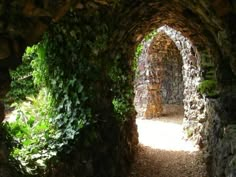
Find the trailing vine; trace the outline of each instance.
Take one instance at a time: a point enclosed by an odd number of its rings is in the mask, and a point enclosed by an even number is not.
[[[115,96],[114,97],[112,101],[117,119],[122,122],[126,120],[126,119],[130,113],[133,113],[133,97],[134,95],[133,90],[133,86],[128,84],[132,82],[133,78],[132,78],[130,73],[126,72],[130,70],[125,69],[125,67],[129,67],[122,62],[122,57],[118,54],[115,59],[112,61],[114,61],[113,65],[110,69],[109,75],[113,82],[113,91]]]
[[[98,144],[103,148],[103,144],[110,144],[110,151],[114,151],[112,156],[120,153],[118,148],[113,149],[113,144],[115,143],[120,146],[121,141],[126,141],[125,136],[123,140],[119,137],[119,132],[122,128],[128,117],[134,114],[133,101],[133,92],[131,68],[122,53],[118,50],[111,60],[110,55],[106,55],[106,51],[109,47],[109,34],[111,26],[108,26],[102,12],[94,12],[81,16],[75,11],[70,11],[60,22],[52,25],[44,36],[42,41],[33,48],[28,50],[34,50],[31,56],[35,55],[30,65],[33,70],[29,73],[33,76],[31,82],[40,90],[38,95],[26,96],[24,101],[19,107],[17,121],[11,124],[9,130],[18,143],[12,154],[15,159],[21,162],[19,169],[24,176],[38,176],[42,177],[52,172],[55,166],[65,157],[73,151],[75,145],[78,144],[82,147],[86,148]],[[102,161],[110,166],[114,163],[120,163],[117,157],[112,157],[115,160],[111,162],[109,158]],[[97,161],[101,160],[102,153],[96,155]],[[106,134],[109,129],[114,130],[113,134]]]
[[[31,64],[30,64],[33,59],[37,57],[37,51],[36,53],[37,47],[38,46],[31,46],[33,47],[28,47],[25,52],[25,53],[22,58],[22,65],[21,65],[15,70],[10,71],[11,78],[12,80],[11,85],[11,89],[8,93],[6,100],[7,102],[12,103],[13,101],[15,102],[19,102],[25,100],[26,96],[31,95],[35,95],[38,93],[38,89],[37,88],[33,83],[34,78],[32,76],[33,69]]]

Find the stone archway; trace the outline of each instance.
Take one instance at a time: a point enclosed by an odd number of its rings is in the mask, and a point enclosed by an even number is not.
[[[155,38],[149,40],[143,44],[144,47],[142,51],[141,55],[138,60],[138,67],[135,82],[135,92],[136,94],[134,103],[136,107],[138,113],[137,117],[154,118],[159,116],[162,114],[163,104],[182,104],[183,98],[183,90],[182,67],[182,59],[177,48],[174,42],[163,32],[159,32]]]
[[[203,139],[205,138],[202,134],[202,132],[206,122],[205,105],[205,101],[198,91],[199,85],[202,79],[202,69],[200,65],[200,59],[196,50],[192,43],[179,32],[167,26],[163,26],[157,30],[159,34],[151,40],[147,41],[144,45],[143,53],[141,53],[135,87],[136,91],[135,103],[138,114],[138,117],[152,118],[157,117],[161,114],[163,104],[172,104],[170,103],[184,104],[184,128],[188,138],[193,139],[198,145],[203,146]]]

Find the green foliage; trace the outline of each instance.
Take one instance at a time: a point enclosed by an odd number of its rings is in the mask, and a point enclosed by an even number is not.
[[[11,90],[8,92],[7,99],[8,102],[19,102],[25,100],[26,96],[29,95],[36,95],[38,91],[38,90],[33,83],[33,79],[32,75],[33,69],[30,63],[31,63],[34,58],[38,57],[37,54],[36,49],[37,51],[37,46],[35,45],[36,46],[28,47],[27,48],[24,55],[23,56],[22,61],[22,65],[21,65],[15,70],[10,71],[11,79],[12,79],[11,86]]]
[[[153,30],[153,31],[147,34],[144,38],[141,43],[140,42],[136,48],[135,53],[135,61],[137,61],[141,54],[144,48],[144,42],[146,42],[150,40],[153,40],[154,37],[157,36],[158,33],[157,30]]]
[[[205,53],[204,51],[201,55],[201,58],[200,63],[202,71],[202,76],[204,79],[205,80],[216,80],[215,70],[215,66],[212,59],[211,55],[209,55],[207,51]]]
[[[32,88],[27,87],[22,92],[24,96],[23,102],[17,102],[13,105],[17,110],[17,117],[16,122],[10,123],[7,126],[10,133],[19,144],[12,153],[12,157],[21,163],[19,170],[26,176],[31,175],[38,175],[43,176],[47,170],[47,163],[55,163],[58,158],[52,158],[59,153],[69,153],[73,146],[79,133],[81,128],[88,124],[91,114],[90,108],[84,105],[88,98],[83,83],[83,79],[89,79],[86,74],[89,70],[87,60],[81,61],[78,67],[78,62],[80,55],[76,53],[81,44],[76,37],[76,30],[64,25],[59,24],[52,28],[50,32],[54,32],[57,34],[52,41],[47,33],[43,40],[39,44],[27,49],[25,56],[31,59],[19,67],[22,71],[21,75],[25,74],[30,75],[31,79],[29,82],[39,93],[36,97],[25,91]],[[100,48],[104,47],[101,39],[97,38],[98,42],[96,47]],[[65,62],[66,57],[72,59]],[[13,93],[17,88],[12,88]],[[30,68],[27,70],[25,65]],[[92,42],[88,45],[94,45]]]
[[[124,99],[120,98],[115,99],[117,98],[113,99],[112,103],[113,103],[115,111],[116,112],[122,116],[127,112],[128,112],[129,108],[129,106],[127,102],[126,102],[124,98],[122,98]]]
[[[210,97],[214,97],[218,95],[217,88],[217,84],[215,80],[204,80],[199,84],[198,88],[198,92],[202,93],[200,94],[205,94],[205,95]]]
[[[139,58],[141,54],[144,47],[141,43],[137,46],[135,53],[135,58]]]
[[[144,37],[144,41],[152,40],[155,36],[157,36],[158,33],[156,29],[154,30],[149,33]]]
[[[31,63],[32,69],[33,83],[41,90],[38,96],[27,96],[25,101],[15,106],[18,108],[17,121],[9,125],[9,130],[19,144],[12,153],[13,157],[21,162],[22,166],[21,170],[24,176],[32,175],[43,177],[47,173],[48,165],[53,166],[64,156],[70,152],[76,143],[84,143],[79,146],[86,147],[95,142],[98,137],[102,137],[103,130],[98,131],[98,122],[117,121],[116,127],[122,125],[133,112],[133,92],[131,67],[126,60],[123,59],[121,52],[112,59],[106,53],[109,41],[109,28],[105,22],[101,24],[101,19],[105,20],[103,14],[95,13],[81,16],[76,12],[71,11],[58,23],[53,25],[44,36],[43,40],[36,46],[36,57]],[[82,132],[87,129],[91,130],[86,134],[86,138],[79,142]],[[88,25],[93,23],[93,26]]]
[[[136,64],[134,65],[137,66],[138,60],[144,48],[143,44],[141,43],[139,43],[136,49],[135,54],[135,59],[134,60]]]
[[[127,73],[127,70],[124,69],[127,68],[127,67],[122,59],[121,55],[118,55],[114,58],[112,66],[110,67],[109,76],[113,82],[113,88],[112,88],[114,95],[112,102],[114,109],[115,115],[117,120],[121,122],[125,122],[128,116],[133,110],[133,97],[134,95],[133,90],[133,86],[128,83],[132,83],[133,78],[132,80],[131,74]]]
[[[93,111],[99,106],[95,104],[99,97],[98,93],[102,93],[98,86],[99,80],[103,80],[103,78],[98,78],[104,67],[98,55],[102,51],[107,47],[107,26],[102,24],[98,24],[98,14],[92,17],[93,23],[98,25],[96,29],[94,29],[88,25],[80,25],[83,21],[76,12],[71,12],[58,23],[50,28],[48,32],[38,46],[39,52],[39,57],[32,62],[34,70],[33,75],[35,78],[35,82],[37,85],[46,86],[51,96],[51,106],[50,108],[53,113],[50,123],[54,126],[55,130],[53,138],[56,140],[49,146],[55,146],[58,156],[49,162],[51,163],[55,163],[57,159],[62,158],[65,154],[70,153],[73,147],[78,141],[82,130],[96,122]],[[86,146],[92,143],[97,136],[95,133],[91,131],[87,135]]]
[[[23,60],[22,64],[15,71],[11,71],[11,79],[12,77],[11,89],[7,97],[7,102],[12,103],[13,101],[12,107],[15,108],[16,116],[16,121],[14,122],[4,124],[9,134],[13,138],[15,142],[18,142],[18,146],[14,147],[11,155],[12,161],[19,171],[25,175],[23,176],[33,175],[45,172],[46,166],[46,162],[56,153],[56,149],[53,144],[56,144],[56,138],[54,137],[56,133],[56,127],[50,121],[53,114],[52,103],[52,98],[47,89],[42,87],[43,83],[42,74],[43,70],[37,66],[35,60],[42,61],[44,49],[40,43],[31,47],[27,47],[22,59]],[[49,143],[53,145],[48,148]]]
[[[202,52],[201,57],[200,65],[201,65],[203,81],[202,80],[197,89],[199,93],[200,93],[207,96],[208,97],[216,97],[219,95],[219,91],[217,89],[217,84],[215,72],[214,65],[211,55],[208,54],[208,51],[204,51],[206,52]]]
[[[50,37],[46,35],[43,41],[39,45],[40,53],[39,57],[33,62],[33,66],[35,69],[33,73],[34,77],[36,77],[35,82],[36,84],[46,86],[51,94],[52,96],[51,105],[50,109],[54,114],[50,120],[50,123],[55,126],[57,130],[55,134],[56,140],[54,144],[53,144],[58,152],[64,152],[69,153],[75,142],[75,138],[79,133],[81,128],[89,122],[87,120],[91,118],[91,113],[90,109],[84,106],[85,102],[87,101],[87,97],[80,77],[84,76],[81,66],[77,68],[73,68],[73,63],[70,67],[70,61],[65,61],[65,55],[69,55],[70,51],[73,56],[69,57],[68,60],[73,60],[75,61],[78,56],[74,53],[78,45],[71,43],[76,41],[75,37],[76,33],[66,30],[58,25],[51,30],[56,30],[58,34],[53,37],[56,37],[52,40],[49,39]],[[66,69],[71,67],[71,70]],[[64,38],[65,40],[61,40]]]
[[[18,169],[25,175],[30,174],[38,174],[39,172],[44,173],[46,166],[47,161],[56,155],[55,140],[56,130],[50,122],[51,115],[50,104],[51,96],[44,87],[40,91],[37,97],[32,96],[26,98],[26,101],[19,103],[15,103],[16,111],[16,121],[6,124],[8,128],[8,131],[14,139],[19,145],[15,147],[11,154],[16,160],[20,162],[22,168]]]
[[[45,55],[46,51],[46,47],[45,42],[42,42],[37,44],[37,58],[34,59],[36,60],[32,60],[31,64],[33,71],[32,70],[32,75],[34,79],[33,81],[35,85],[37,85],[39,87],[44,87],[47,77],[44,77],[48,74],[46,69],[45,71],[44,63],[41,62],[44,62]],[[45,38],[46,40],[46,37]]]

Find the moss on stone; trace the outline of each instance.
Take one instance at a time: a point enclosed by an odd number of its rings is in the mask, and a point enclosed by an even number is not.
[[[202,76],[205,81],[204,82],[202,86],[201,85],[200,83],[200,87],[203,88],[199,90],[205,89],[204,90],[209,87],[209,83],[211,85],[210,88],[211,89],[214,84],[212,83],[216,83],[215,66],[215,64],[214,64],[212,56],[208,55],[210,54],[204,53],[201,56],[201,64],[200,64],[202,71]],[[210,95],[209,96],[212,94],[210,93],[209,93]],[[209,92],[208,90],[207,92]],[[201,94],[201,91],[200,92]]]
[[[214,97],[218,96],[217,85],[217,84],[216,80],[206,80],[202,81],[199,85],[197,90],[199,91],[197,92],[201,92],[200,93],[209,97]]]

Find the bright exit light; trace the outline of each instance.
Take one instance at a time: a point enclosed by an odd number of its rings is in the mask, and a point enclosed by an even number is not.
[[[184,151],[191,152],[198,151],[198,148],[194,146],[193,142],[184,140],[183,138],[183,134],[182,125],[177,123],[170,122],[164,121],[160,119],[150,119],[152,120],[137,118],[136,121],[138,127],[139,139],[140,144],[151,147],[151,148],[164,150],[171,151]]]

